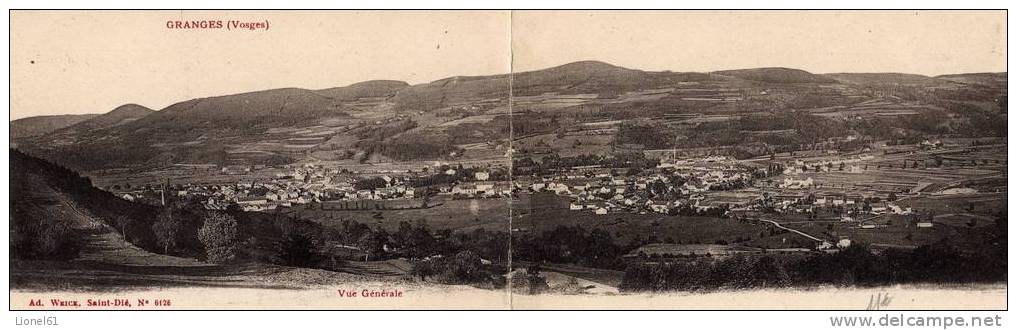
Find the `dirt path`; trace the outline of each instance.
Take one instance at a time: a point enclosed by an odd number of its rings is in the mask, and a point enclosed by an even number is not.
[[[775,221],[766,219],[759,219],[759,221],[763,221],[769,223],[770,223],[779,228],[802,236],[815,241],[822,243],[829,243],[824,240],[810,235],[795,229],[788,228]]]

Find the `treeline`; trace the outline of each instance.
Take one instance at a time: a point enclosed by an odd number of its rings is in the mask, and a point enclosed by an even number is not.
[[[364,152],[360,154],[359,162],[366,162],[372,154],[378,154],[398,160],[440,159],[449,157],[452,152],[462,152],[452,144],[449,137],[409,133],[407,131],[419,127],[418,123],[408,119],[389,122],[382,125],[364,125],[354,130],[353,134],[361,139],[354,145]],[[390,137],[405,134],[394,138]]]
[[[881,254],[875,254],[861,245],[853,245],[840,252],[832,254],[798,255],[771,254],[765,255],[739,255],[719,260],[703,258],[674,261],[648,259],[632,263],[626,270],[620,289],[628,291],[702,291],[775,287],[806,287],[824,285],[847,286],[872,286],[917,283],[974,283],[1007,281],[1007,267],[1005,233],[992,239],[985,249],[965,253],[946,242],[923,246],[913,250],[887,250]]]
[[[68,195],[76,205],[91,210],[102,204],[103,199],[118,199],[93,187],[90,180],[66,168],[26,154],[14,149],[10,149],[11,183],[10,181],[11,195],[10,245],[12,258],[42,260],[64,260],[76,258],[85,244],[77,231],[82,229],[72,228],[70,223],[45,207],[45,203],[53,203],[48,200],[37,200],[30,197],[45,190],[47,186],[58,192]],[[113,209],[124,208],[126,204],[113,201],[108,206]]]
[[[479,229],[466,233],[452,233],[447,230],[439,231],[431,245],[400,244],[398,239],[393,241],[394,245],[406,247],[415,252],[400,254],[405,256],[416,257],[411,274],[440,283],[484,285],[500,288],[506,285],[504,275],[507,271],[505,259],[509,250],[507,245],[509,237],[506,232],[490,232]],[[623,247],[616,243],[610,233],[602,229],[587,230],[580,226],[559,226],[554,229],[535,235],[512,236],[512,256],[514,260],[522,260],[540,263],[563,263],[610,269],[624,269],[623,253],[631,247]],[[418,227],[400,224],[400,232],[415,232],[416,242],[428,242],[426,231]]]
[[[946,110],[924,109],[915,114],[887,117],[837,119],[797,112],[780,112],[761,115],[745,116],[737,119],[703,123],[687,128],[674,128],[662,123],[634,122],[620,124],[615,143],[626,144],[638,144],[650,149],[687,148],[702,148],[736,146],[729,153],[737,158],[748,158],[776,152],[789,152],[814,149],[818,147],[846,151],[860,150],[875,140],[922,140],[929,136],[956,135],[968,137],[1006,136],[1006,122],[999,112],[987,111],[969,103],[936,100],[935,104]],[[857,139],[848,142],[838,139],[854,134]],[[761,148],[747,148],[758,143]]]
[[[398,120],[380,125],[364,125],[354,130],[353,132],[358,138],[366,140],[377,140],[379,141],[414,128],[418,127],[418,124],[412,120]]]
[[[571,264],[575,264],[590,267],[610,269],[624,269],[624,261],[621,257],[629,247],[624,247],[618,244],[610,233],[605,230],[598,228],[590,230],[580,226],[559,226],[554,229],[535,235],[513,236],[513,256],[518,260]]]
[[[286,265],[307,264],[300,258],[292,257],[304,253],[317,253],[300,250],[302,242],[312,242],[324,232],[321,226],[309,221],[244,212],[235,207],[224,211],[208,211],[199,201],[168,197],[166,207],[130,202],[92,186],[91,181],[68,169],[11,149],[12,191],[17,192],[16,196],[31,196],[31,189],[45,189],[28,181],[33,177],[71,200],[75,205],[104,223],[107,228],[92,228],[87,230],[116,230],[127,241],[145,250],[157,253],[225,262],[252,260],[273,262]],[[18,197],[12,198],[11,245],[14,258],[29,259],[70,259],[76,257],[82,246],[81,239],[85,233],[71,227],[57,215],[48,214],[41,201]]]
[[[732,120],[712,122],[705,122],[687,129],[673,129],[664,124],[654,123],[625,123],[620,126],[617,136],[617,142],[639,144],[649,149],[686,148],[697,148],[727,146],[761,142],[778,145],[794,145],[821,142],[834,137],[846,136],[849,132],[836,120],[808,114],[792,112],[784,112],[764,115],[747,116]],[[747,134],[748,131],[754,132],[785,131],[789,132],[777,134]]]
[[[396,138],[387,140],[375,139],[364,140],[357,142],[356,146],[364,151],[359,161],[363,162],[367,161],[371,154],[380,154],[401,161],[429,159],[447,159],[452,158],[454,154],[462,154],[463,150],[454,145],[447,136],[441,136],[407,133]]]
[[[628,169],[627,171],[633,173],[617,173],[619,174],[632,175],[644,169],[650,169],[660,164],[659,160],[647,158],[641,153],[633,152],[631,153],[619,153],[609,156],[586,154],[582,154],[574,156],[562,156],[553,154],[542,157],[539,161],[528,158],[518,158],[513,161],[513,170],[516,175],[543,175],[582,166],[599,166],[616,169]]]

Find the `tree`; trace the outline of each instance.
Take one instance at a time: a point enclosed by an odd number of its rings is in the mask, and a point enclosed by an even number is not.
[[[431,187],[427,187],[423,189],[421,208],[427,208],[431,197],[434,192]]]
[[[479,282],[486,278],[488,275],[483,269],[482,259],[475,253],[469,250],[461,251],[450,259],[446,270],[455,283],[474,283]]]
[[[236,243],[238,236],[238,229],[237,220],[228,214],[217,212],[210,212],[206,217],[203,225],[199,230],[199,239],[205,247],[207,258],[210,261],[216,263],[225,263],[233,260],[236,256]]]
[[[127,234],[128,230],[134,223],[134,219],[125,215],[118,215],[114,220],[116,225],[119,229],[123,238],[130,243],[131,241]]]
[[[170,208],[166,208],[158,214],[156,223],[152,227],[158,243],[164,250],[164,254],[168,254],[171,249],[176,247],[177,243],[177,238],[179,234],[181,226],[181,222],[178,218],[173,216],[173,210]]]
[[[369,230],[363,233],[357,240],[356,245],[362,249],[367,254],[366,258],[370,259],[382,255],[385,251],[384,247],[389,240],[389,234],[384,229],[380,228],[378,230],[372,231]]]
[[[283,239],[280,243],[280,259],[286,265],[300,267],[313,267],[319,263],[322,258],[312,240],[313,238],[308,235],[297,230],[292,230],[287,233],[285,233]]]

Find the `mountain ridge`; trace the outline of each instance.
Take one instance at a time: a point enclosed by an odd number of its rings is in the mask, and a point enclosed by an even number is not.
[[[596,61],[580,61],[539,70],[484,76],[455,76],[416,85],[394,80],[371,80],[334,88],[312,89],[290,87],[190,99],[153,111],[125,105],[110,112],[137,115],[103,125],[80,125],[89,128],[60,130],[64,133],[31,137],[24,146],[57,161],[62,160],[79,169],[105,168],[113,164],[133,165],[180,162],[197,163],[287,163],[305,160],[372,162],[426,159],[450,160],[465,157],[492,157],[508,135],[510,81],[512,90],[512,111],[528,120],[514,122],[516,136],[576,129],[574,124],[602,120],[662,120],[673,116],[724,115],[736,120],[744,113],[780,113],[790,111],[810,111],[872,103],[901,118],[916,114],[915,105],[901,103],[916,97],[941,99],[918,110],[939,115],[945,106],[962,115],[996,112],[1005,96],[1005,74],[948,75],[942,78],[896,73],[849,73],[817,74],[797,69],[776,67],[698,72],[642,71]],[[696,142],[708,146],[734,140],[721,139]],[[486,151],[466,146],[484,142]],[[858,110],[867,117],[874,112]],[[912,125],[909,121],[889,125]],[[907,88],[894,87],[904,81]]]
[[[33,137],[46,134],[81,122],[101,115],[99,114],[65,114],[63,115],[49,115],[26,117],[10,121],[10,137],[13,142],[21,138]]]

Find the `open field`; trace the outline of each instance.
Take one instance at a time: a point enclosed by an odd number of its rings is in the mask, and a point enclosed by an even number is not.
[[[483,228],[487,230],[508,231],[508,200],[503,198],[454,200],[443,196],[433,197],[430,203],[433,207],[421,209],[393,210],[322,210],[318,204],[296,207],[286,210],[287,214],[320,223],[327,226],[339,226],[343,220],[352,220],[391,232],[398,229],[399,223],[404,221],[414,223],[421,221],[429,226],[433,230],[450,229],[456,231],[471,231],[475,229]]]
[[[671,216],[659,214],[615,213],[604,215],[596,215],[589,212],[581,212],[571,211],[564,207],[556,207],[551,205],[560,204],[562,197],[544,194],[542,198],[558,199],[558,202],[538,201],[534,205],[530,195],[525,195],[512,204],[517,205],[513,226],[514,231],[536,234],[560,226],[579,226],[589,230],[599,228],[610,232],[620,244],[624,244],[653,237],[664,242],[703,244],[721,241],[730,242],[746,241],[759,237],[764,231],[763,227],[725,218]]]
[[[984,243],[983,240],[989,232],[994,231],[994,222],[986,221],[980,226],[968,226],[966,222],[962,224],[947,219],[933,221],[934,226],[930,228],[921,228],[909,223],[905,217],[890,216],[875,219],[876,228],[861,228],[857,222],[797,222],[784,225],[789,228],[793,228],[828,241],[836,241],[841,238],[849,238],[853,244],[878,244],[914,247],[934,244],[946,239],[956,246],[963,248],[970,248]]]

